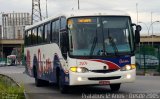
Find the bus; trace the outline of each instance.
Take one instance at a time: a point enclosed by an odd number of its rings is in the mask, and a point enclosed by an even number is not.
[[[124,83],[134,82],[136,75],[135,56],[135,52],[136,46],[140,40],[140,34],[141,26],[136,24],[132,23],[131,18],[127,13],[119,11],[97,10],[80,10],[74,11],[66,12],[62,14],[43,20],[25,28],[25,46],[24,51],[25,57],[26,73],[30,76],[35,78],[35,86],[42,86],[48,83],[55,83],[59,88],[62,93],[68,92],[69,87],[75,86],[92,85],[109,85],[112,91],[119,91],[121,84]]]

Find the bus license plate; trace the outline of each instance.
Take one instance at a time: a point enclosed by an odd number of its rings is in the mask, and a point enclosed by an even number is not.
[[[99,81],[99,84],[102,85],[106,85],[110,84],[110,81]]]

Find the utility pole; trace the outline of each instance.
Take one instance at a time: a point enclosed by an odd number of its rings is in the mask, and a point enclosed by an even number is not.
[[[136,7],[137,17],[137,25],[138,23],[138,3],[136,3]]]
[[[33,24],[34,23],[42,20],[42,17],[40,4],[40,0],[32,0],[32,17],[31,24]]]
[[[151,25],[152,23],[153,19],[152,21],[152,16],[153,12],[151,12]],[[152,36],[153,34],[153,26],[151,27],[152,29]]]
[[[47,0],[46,1],[46,18],[48,18],[48,11]]]
[[[153,46],[153,25],[151,25],[152,30],[152,36],[151,34],[152,40],[152,48]],[[152,16],[153,13],[151,11],[151,24],[153,23]]]
[[[79,0],[78,1],[78,11],[80,9]]]

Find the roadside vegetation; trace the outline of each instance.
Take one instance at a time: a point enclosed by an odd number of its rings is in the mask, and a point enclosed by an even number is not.
[[[0,99],[25,99],[24,92],[24,88],[22,87],[20,87],[11,80],[8,78],[4,76],[1,76],[0,74]]]

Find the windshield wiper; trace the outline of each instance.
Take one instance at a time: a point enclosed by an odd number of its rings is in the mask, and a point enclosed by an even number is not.
[[[97,34],[94,38],[91,48],[90,52],[90,56],[92,56],[95,48],[96,47],[97,39]]]
[[[114,50],[116,56],[119,52],[118,51],[118,49],[112,37],[111,36],[107,37],[109,38],[109,41]]]
[[[94,37],[93,41],[90,52],[90,56],[92,56],[94,52],[94,50],[96,46],[98,38],[97,37],[97,30],[96,28],[96,33]]]

